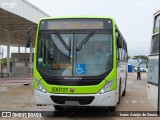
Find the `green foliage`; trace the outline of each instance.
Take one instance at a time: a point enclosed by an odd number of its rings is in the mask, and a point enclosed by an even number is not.
[[[136,60],[138,61],[139,65],[143,63],[145,63],[147,67],[148,60],[148,56],[142,55],[137,55],[139,56],[135,56],[131,57],[131,59]]]
[[[131,56],[128,56],[127,58],[128,60],[131,59]]]
[[[0,59],[2,65],[6,66],[7,65],[7,58]],[[10,62],[12,62],[12,58],[10,58]],[[11,63],[10,64],[11,64]]]

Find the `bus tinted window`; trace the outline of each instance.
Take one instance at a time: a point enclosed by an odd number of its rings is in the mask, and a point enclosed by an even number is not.
[[[160,20],[160,15],[159,15],[155,17],[154,29],[153,33],[154,31],[154,33],[159,32],[159,28],[160,24],[159,26]]]
[[[158,59],[149,59],[148,62],[149,67],[148,68],[148,77],[149,77],[148,81],[151,83],[158,84]]]
[[[159,53],[159,34],[158,34],[156,36],[155,34],[152,38],[151,49],[151,54]]]

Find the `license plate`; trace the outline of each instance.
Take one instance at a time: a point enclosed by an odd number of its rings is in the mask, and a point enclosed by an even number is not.
[[[68,92],[68,88],[58,87],[52,87],[52,92],[57,93],[64,93]]]

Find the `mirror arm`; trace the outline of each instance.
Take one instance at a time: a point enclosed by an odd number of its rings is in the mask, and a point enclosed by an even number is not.
[[[30,27],[28,30],[27,35],[29,36],[31,30],[36,30],[38,28],[36,27]]]
[[[27,32],[27,36],[26,40],[27,42],[26,47],[30,47],[31,40],[30,33],[31,30],[36,30],[38,28],[36,27],[30,27]]]

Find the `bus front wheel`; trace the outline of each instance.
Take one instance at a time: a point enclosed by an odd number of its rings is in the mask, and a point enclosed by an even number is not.
[[[118,99],[118,103],[116,104],[120,104],[121,92],[121,81],[120,79],[119,88],[119,92]]]
[[[126,82],[125,84],[125,88],[122,94],[122,96],[125,96],[126,94]]]

